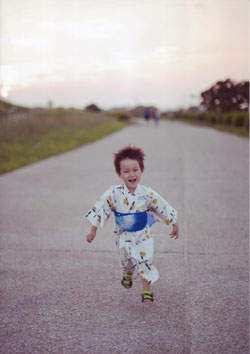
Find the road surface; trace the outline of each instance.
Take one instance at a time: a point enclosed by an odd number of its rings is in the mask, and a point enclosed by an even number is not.
[[[0,353],[5,354],[84,354],[148,353],[159,354],[249,354],[248,219],[248,140],[212,129],[172,122],[161,122],[160,126],[141,124],[133,125],[94,143],[1,176],[0,181],[1,204],[0,209],[1,231],[0,247],[1,301],[1,330]],[[180,237],[177,241],[170,238],[171,228],[159,223],[153,226],[156,235],[154,263],[160,272],[160,279],[153,287],[156,301],[152,304],[143,304],[140,297],[141,285],[138,278],[131,289],[127,290],[120,285],[121,275],[112,232],[113,220],[109,221],[105,228],[99,231],[94,242],[89,245],[84,239],[90,225],[83,215],[110,185],[120,183],[112,164],[112,153],[127,144],[142,146],[146,154],[146,164],[142,183],[150,186],[166,198],[179,212]]]

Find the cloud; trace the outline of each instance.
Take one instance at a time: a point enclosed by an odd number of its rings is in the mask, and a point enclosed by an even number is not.
[[[11,39],[11,41],[10,41],[12,45],[24,47],[28,48],[32,48],[43,49],[48,48],[49,44],[48,40],[44,38],[32,37],[28,38],[19,38]]]
[[[218,78],[226,76],[246,79],[248,75],[248,6],[246,0],[200,0],[126,0],[73,0],[46,0],[42,1],[23,0],[21,7],[18,0],[3,0],[4,18],[1,34],[1,72],[3,84],[15,87],[23,87],[28,102],[36,93],[39,101],[41,90],[48,99],[57,97],[61,104],[72,101],[72,105],[77,103],[77,95],[81,95],[80,101],[86,102],[85,98],[91,101],[96,98],[101,102],[131,102],[135,96],[143,103],[143,98],[149,101],[164,102],[165,96],[170,97],[173,90],[182,101],[181,90],[189,89],[193,93],[202,89]],[[20,89],[17,95],[12,97],[21,97]],[[38,85],[43,85],[44,90],[40,89]],[[75,93],[67,96],[66,92]]]
[[[66,21],[63,23],[49,22],[43,21],[38,23],[37,25],[44,29],[51,31],[58,31],[58,32],[81,38],[82,37],[95,38],[102,39],[107,38],[115,34],[116,35],[125,29],[124,25],[118,22],[117,23],[108,21],[107,19],[94,19],[96,20],[80,21]]]

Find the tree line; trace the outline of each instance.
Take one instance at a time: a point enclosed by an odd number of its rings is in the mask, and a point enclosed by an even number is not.
[[[233,111],[248,110],[249,106],[249,81],[245,81],[237,83],[233,82],[231,79],[227,79],[224,81],[219,81],[207,90],[201,93],[202,100],[201,104],[204,109],[209,112],[228,112]]]

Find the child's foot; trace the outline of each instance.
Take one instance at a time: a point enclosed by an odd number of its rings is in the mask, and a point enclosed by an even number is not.
[[[128,289],[132,287],[133,283],[132,278],[132,274],[126,273],[124,273],[123,276],[123,278],[121,282],[122,286]]]
[[[141,294],[142,298],[142,302],[152,302],[154,301],[153,294],[152,292],[148,291],[143,291]]]

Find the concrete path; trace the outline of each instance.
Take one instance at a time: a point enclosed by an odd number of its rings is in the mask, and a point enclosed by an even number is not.
[[[159,127],[140,124],[131,126],[100,141],[64,154],[18,170],[0,177],[1,204],[0,209],[1,229],[0,252],[1,300],[1,325],[0,354],[53,354],[113,354],[117,353],[190,354],[249,354],[248,219],[248,140],[207,128],[202,128],[180,123],[162,122]],[[131,290],[123,289],[120,284],[121,274],[112,235],[113,219],[98,234],[93,244],[87,244],[85,237],[90,225],[82,216],[106,188],[119,182],[112,165],[112,153],[127,144],[135,144],[143,147],[146,153],[146,167],[142,183],[150,186],[162,194],[179,211],[180,238],[176,241],[169,238],[170,228],[162,224],[155,225],[156,245],[154,262],[160,273],[160,280],[152,287],[156,298],[154,304],[142,304],[140,297],[141,285],[138,278]]]

